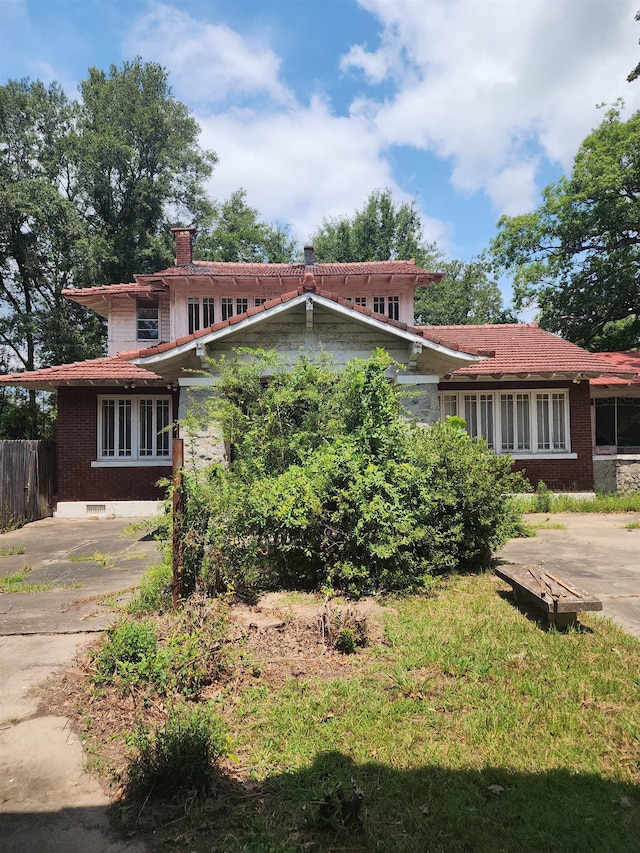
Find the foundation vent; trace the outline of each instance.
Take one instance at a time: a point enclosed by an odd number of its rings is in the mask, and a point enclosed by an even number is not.
[[[106,504],[86,504],[86,512],[88,515],[95,514],[104,514],[106,511]]]

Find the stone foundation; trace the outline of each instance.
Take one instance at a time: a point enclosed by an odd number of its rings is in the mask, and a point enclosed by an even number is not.
[[[610,457],[594,457],[593,463],[594,467],[594,487],[596,491],[605,492],[631,493],[640,491],[640,457],[635,456],[630,458]]]

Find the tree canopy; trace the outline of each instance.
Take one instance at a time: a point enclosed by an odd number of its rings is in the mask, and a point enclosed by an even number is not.
[[[482,259],[478,258],[467,262],[455,259],[438,263],[438,271],[444,272],[443,281],[418,289],[415,294],[414,309],[417,323],[423,325],[468,325],[516,322],[517,318],[508,310],[503,309],[502,295],[488,263]]]
[[[287,226],[266,223],[260,219],[258,211],[246,204],[246,191],[240,187],[223,204],[213,205],[212,213],[201,224],[194,250],[194,257],[203,260],[226,262],[278,263],[291,263],[296,253],[295,240],[291,237]]]
[[[215,162],[215,154],[201,151],[197,143],[199,129],[184,105],[173,98],[164,68],[137,59],[118,68],[112,66],[108,75],[93,68],[81,86],[81,101],[72,102],[55,82],[46,88],[40,81],[10,81],[0,89],[0,359],[7,369],[28,369],[102,355],[103,321],[60,296],[64,287],[94,285],[131,280],[135,272],[153,271],[171,262],[174,250],[168,224],[178,216],[187,216],[191,222],[211,212],[202,184]],[[26,436],[35,437],[39,431],[34,392],[30,392]]]
[[[352,215],[324,219],[321,226],[312,236],[316,259],[320,262],[351,262],[415,258],[417,265],[428,267],[439,254],[434,244],[425,243],[423,228],[419,212],[415,203],[394,203],[391,190],[374,190],[369,196],[363,207]]]
[[[419,212],[415,203],[395,203],[390,190],[372,192],[363,207],[351,216],[326,219],[312,237],[316,258],[320,262],[350,262],[414,258],[418,266],[444,272],[443,282],[417,289],[414,307],[416,322],[427,325],[495,323],[514,321],[513,315],[503,310],[501,294],[487,263],[478,258],[467,263],[459,260],[447,260],[435,243],[426,242]]]
[[[608,110],[601,124],[583,142],[575,158],[572,174],[545,188],[541,207],[529,214],[502,218],[499,223],[499,232],[492,245],[493,256],[500,266],[514,272],[516,306],[538,305],[542,326],[594,351],[635,347],[640,339],[640,111],[623,122],[619,104]]]

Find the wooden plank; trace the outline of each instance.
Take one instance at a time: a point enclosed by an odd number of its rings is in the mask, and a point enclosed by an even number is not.
[[[601,611],[603,607],[602,602],[595,596],[573,587],[556,576],[536,567],[512,566],[508,568],[501,566],[495,570],[496,575],[510,584],[524,597],[546,611],[561,614],[568,614],[581,611]]]

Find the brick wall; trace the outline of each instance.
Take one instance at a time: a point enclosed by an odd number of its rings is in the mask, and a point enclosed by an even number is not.
[[[169,466],[92,468],[90,463],[97,458],[97,395],[102,394],[139,394],[159,393],[161,389],[141,389],[128,392],[120,388],[61,387],[58,391],[57,436],[57,453],[58,501],[148,500],[163,499],[165,491],[155,485],[158,479],[168,476],[172,470]]]
[[[584,380],[577,384],[572,382],[551,382],[539,381],[535,382],[493,383],[476,381],[471,383],[440,383],[439,391],[472,391],[481,392],[506,390],[569,389],[571,452],[577,454],[577,459],[537,459],[532,455],[531,459],[514,461],[515,470],[523,471],[533,486],[537,486],[538,480],[543,480],[549,488],[558,491],[591,491],[594,486],[589,382]]]

